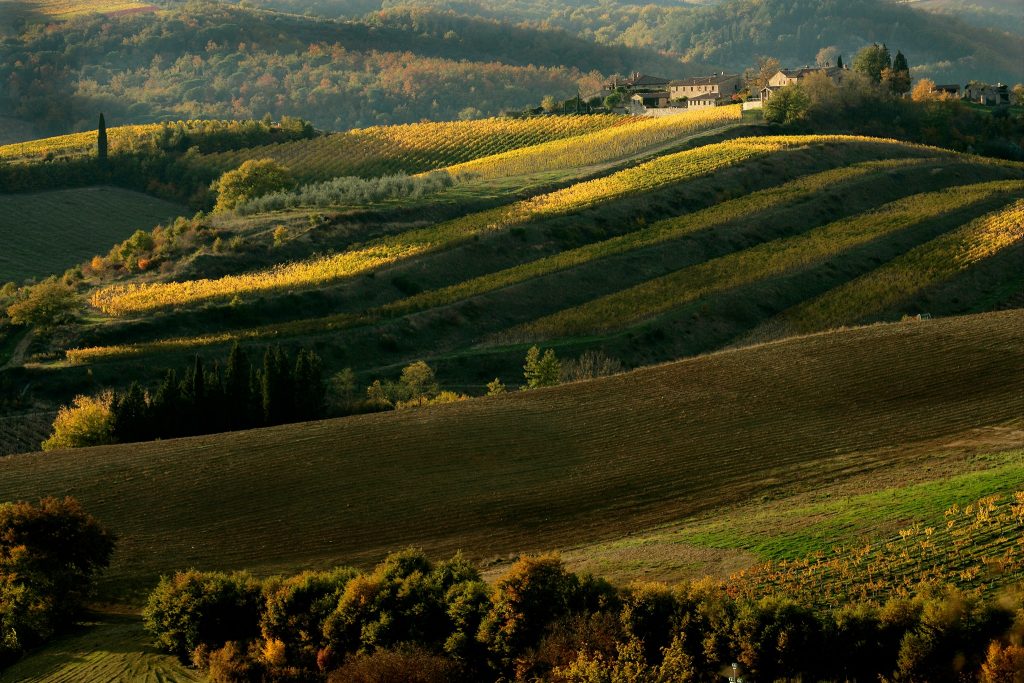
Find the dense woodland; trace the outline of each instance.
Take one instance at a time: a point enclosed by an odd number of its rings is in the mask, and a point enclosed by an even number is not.
[[[164,118],[259,118],[265,114],[302,116],[321,128],[340,129],[383,123],[414,122],[423,118],[454,119],[467,107],[489,115],[524,107],[547,93],[569,98],[580,87],[596,87],[601,74],[637,68],[667,69],[673,60],[629,48],[600,46],[562,33],[515,29],[494,22],[400,10],[376,16],[372,22],[337,22],[199,3],[163,14],[76,18],[56,30],[35,24],[0,48],[0,102],[18,118],[37,121],[42,133],[92,126],[95,111],[103,110],[116,121],[146,122]]]
[[[85,129],[100,109],[119,122],[139,123],[172,118],[259,118],[265,114],[302,116],[324,130],[494,114],[538,103],[546,94],[562,99],[597,89],[605,75],[641,70],[674,78],[721,68],[740,70],[769,54],[790,65],[810,63],[819,49],[830,45],[848,55],[871,41],[887,42],[914,56],[917,75],[962,82],[970,79],[1021,81],[1022,43],[1006,34],[970,27],[950,17],[937,16],[878,0],[814,2],[802,0],[732,0],[700,7],[529,3],[422,3],[425,7],[375,7],[376,3],[326,3],[309,0],[282,0],[264,5],[287,11],[321,13],[329,19],[200,2],[176,5],[168,12],[111,17],[81,16],[61,24],[27,24],[0,43],[0,105],[17,119],[34,122],[39,134]]]
[[[552,3],[541,0],[417,0],[330,2],[323,0],[259,0],[256,4],[295,11],[307,11],[326,16],[358,16],[362,12],[399,5],[412,5],[467,15],[518,21],[534,27],[564,29],[602,44],[617,44],[671,51],[688,63],[726,66],[736,70],[753,63],[758,55],[772,55],[793,66],[808,63],[821,46],[834,45],[847,55],[871,41],[894,43],[921,56],[920,63],[932,75],[954,81],[972,78],[1020,80],[1022,52],[1019,41],[1003,32],[1021,29],[1013,20],[987,24],[998,31],[978,30],[959,18],[984,9],[976,2],[939,16],[895,3],[866,0],[820,2],[805,0],[770,0],[766,2],[739,0],[687,4],[670,2],[620,3],[607,0]]]

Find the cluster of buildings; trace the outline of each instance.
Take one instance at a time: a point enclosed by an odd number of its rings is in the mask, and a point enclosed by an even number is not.
[[[932,91],[947,97],[966,100],[975,103],[988,106],[1006,106],[1011,105],[1010,90],[1007,85],[1000,83],[993,85],[975,82],[970,82],[962,90],[958,84],[936,85]]]
[[[631,110],[684,109],[697,109],[708,108],[731,102],[733,96],[742,90],[742,77],[737,74],[727,74],[723,72],[709,76],[674,80],[638,73],[624,79],[614,78],[607,82],[601,92],[593,95],[602,99],[613,93],[624,91],[627,98],[622,104],[626,108]]]
[[[635,72],[627,78],[615,77],[608,81],[600,92],[591,95],[586,99],[598,98],[602,100],[616,92],[623,98],[620,107],[632,113],[655,115],[675,113],[681,110],[709,108],[738,101],[742,92],[744,109],[758,109],[777,92],[786,86],[798,84],[813,74],[823,74],[838,85],[849,70],[835,66],[806,66],[801,68],[779,70],[758,93],[752,93],[747,98],[743,79],[739,74],[717,73],[712,75],[673,80]],[[1003,84],[990,85],[971,82],[962,89],[957,85],[937,85],[934,90],[950,97],[960,98],[985,105],[994,106],[1010,104],[1009,88]]]
[[[670,113],[670,111],[659,112],[659,110],[704,109],[734,102],[745,89],[742,75],[722,72],[713,75],[671,80],[636,72],[626,79],[614,78],[607,82],[602,91],[591,96],[603,99],[614,92],[625,93],[627,99],[621,105],[632,113]],[[769,99],[774,92],[788,85],[798,83],[812,73],[823,72],[837,82],[842,78],[843,69],[836,67],[806,67],[799,69],[782,69],[773,76],[759,94],[759,99],[744,103],[746,108],[756,108]]]

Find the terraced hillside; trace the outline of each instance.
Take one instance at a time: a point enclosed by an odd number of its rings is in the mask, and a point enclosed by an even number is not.
[[[112,245],[126,239],[136,230],[149,230],[159,223],[167,223],[187,213],[186,207],[139,193],[112,187],[99,186],[87,188],[27,194],[0,195],[0,230],[6,246],[0,254],[0,282],[19,281],[31,277],[40,278],[53,274],[59,274],[99,253],[106,253]]]
[[[461,549],[478,558],[606,539],[687,517],[722,504],[820,487],[834,480],[910,462],[986,426],[1018,424],[1024,407],[1024,312],[1010,312],[863,328],[799,338],[652,367],[609,378],[452,405],[183,440],[9,457],[0,461],[0,500],[71,494],[119,533],[121,542],[105,588],[118,596],[149,585],[158,574],[180,566],[249,568],[262,572],[347,562],[371,563],[393,549],[414,543],[441,554]]]
[[[89,302],[103,315],[83,330],[78,345],[61,348],[78,368],[87,363],[99,378],[133,374],[154,379],[145,368],[181,363],[189,353],[237,341],[295,341],[316,346],[332,367],[353,367],[368,381],[419,357],[438,365],[443,379],[474,392],[496,376],[515,383],[526,346],[542,340],[565,356],[599,348],[633,367],[760,339],[778,338],[787,311],[913,259],[915,249],[962,249],[956,266],[900,275],[916,286],[893,291],[867,311],[852,306],[794,329],[809,332],[859,322],[899,319],[904,313],[928,312],[936,316],[998,308],[1012,299],[1019,275],[1013,264],[1023,248],[1015,202],[1024,196],[1024,166],[888,140],[850,136],[739,136],[686,149],[640,154],[638,163],[595,171],[592,178],[518,200],[504,194],[498,206],[431,221],[429,199],[423,212],[401,206],[371,211],[365,219],[346,214],[306,228],[302,213],[224,220],[217,226],[250,240],[264,239],[276,223],[298,233],[283,247],[249,249],[247,262],[219,277],[146,276],[92,289]],[[531,157],[535,151],[613,132],[625,137],[633,124],[511,152],[514,157]],[[956,286],[961,279],[984,276],[990,289]],[[480,159],[481,168],[503,168],[505,154]],[[469,195],[481,185],[456,185],[451,192]],[[264,267],[252,268],[251,253],[266,253]]]

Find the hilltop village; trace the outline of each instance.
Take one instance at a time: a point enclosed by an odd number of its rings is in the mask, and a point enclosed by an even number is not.
[[[836,65],[827,62],[818,65],[764,70],[765,62],[743,74],[723,72],[672,80],[659,76],[636,72],[627,77],[613,76],[600,89],[579,98],[591,108],[603,108],[609,111],[637,115],[661,116],[742,102],[744,110],[759,109],[779,91],[788,86],[805,84],[809,78],[824,78],[840,86],[851,70],[840,57]],[[938,84],[925,80],[927,94],[943,99],[958,99],[985,106],[1008,106],[1013,102],[1010,87],[1000,82],[993,85],[973,80],[962,86],[955,84]],[[909,96],[911,82],[904,58],[900,66],[902,54],[898,53],[891,69],[894,73],[906,72],[902,82],[894,88],[898,94]],[[570,110],[569,100],[565,110]]]

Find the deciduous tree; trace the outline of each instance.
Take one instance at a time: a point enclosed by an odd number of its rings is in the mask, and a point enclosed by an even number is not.
[[[42,443],[42,449],[47,450],[102,445],[113,443],[113,418],[111,410],[112,393],[106,392],[98,396],[78,395],[73,401],[72,405],[61,408],[53,424],[53,434]]]
[[[863,48],[854,56],[853,69],[868,76],[876,83],[880,83],[883,69],[892,69],[892,60],[888,49],[884,44],[880,45],[876,43]]]
[[[225,173],[214,183],[213,188],[218,194],[215,211],[229,211],[242,203],[260,196],[289,189],[293,186],[294,182],[288,170],[272,159],[247,160],[236,169]]]

